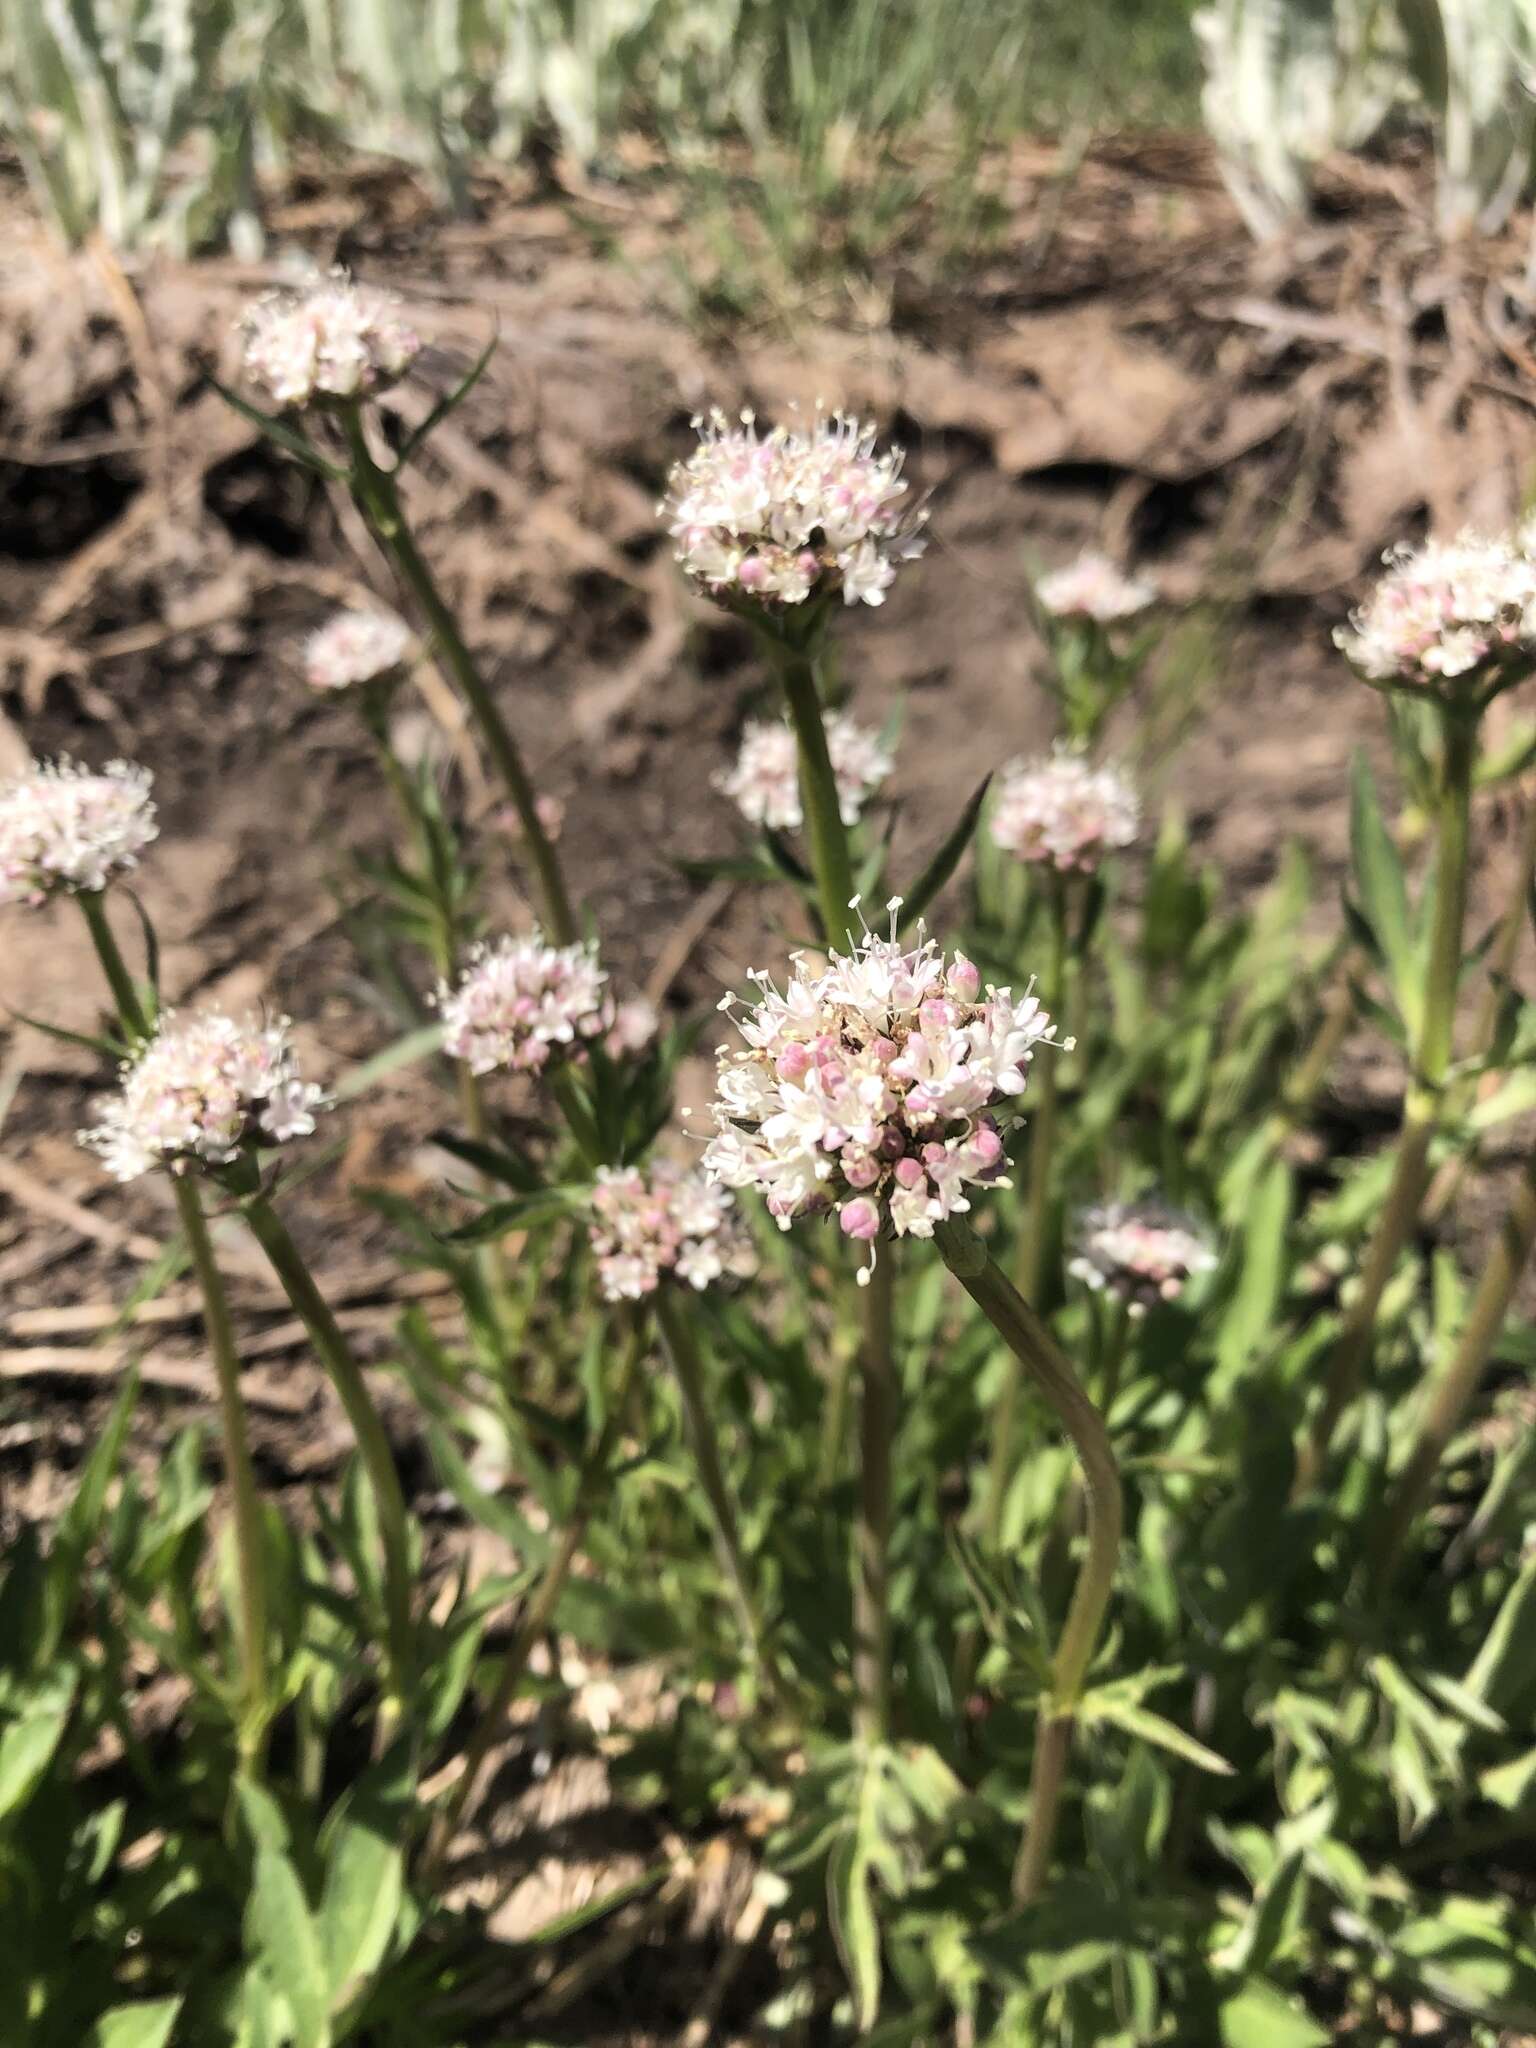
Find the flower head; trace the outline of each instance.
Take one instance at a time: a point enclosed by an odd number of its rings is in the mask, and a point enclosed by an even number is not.
[[[301,1079],[290,1041],[288,1020],[235,1019],[218,1012],[162,1016],[153,1037],[122,1067],[120,1092],[104,1101],[97,1125],[79,1135],[118,1180],[128,1181],[158,1165],[180,1173],[198,1164],[216,1166],[231,1163],[246,1146],[282,1142],[314,1132],[316,1110],[326,1103],[322,1089]]]
[[[646,997],[640,994],[616,1003],[611,1026],[605,1041],[605,1050],[611,1058],[618,1059],[643,1052],[657,1036],[661,1021],[656,1006]]]
[[[552,948],[536,930],[531,935],[478,945],[456,987],[440,982],[436,998],[445,1026],[444,1047],[449,1056],[466,1062],[477,1075],[503,1069],[536,1073],[557,1060],[579,1056],[591,1040],[602,1038],[614,1027],[615,1011],[606,974],[598,965],[595,947],[583,944]]]
[[[887,939],[868,934],[853,952],[814,966],[798,953],[784,993],[758,974],[759,1000],[736,1021],[744,1046],[719,1050],[713,1136],[704,1155],[705,1173],[727,1187],[758,1187],[782,1229],[801,1216],[835,1209],[844,1234],[864,1242],[889,1234],[930,1237],[936,1221],[969,1210],[968,1188],[978,1183],[999,1184],[1005,1153],[998,1123],[1022,1092],[1036,1046],[1055,1043],[1050,1021],[1033,994],[981,986],[976,968],[960,954],[945,958],[931,938],[906,948],[894,935]]]
[[[1536,564],[1517,541],[1484,537],[1467,530],[1450,542],[1430,542],[1419,550],[1393,549],[1384,556],[1386,570],[1367,602],[1333,637],[1357,671],[1369,681],[1445,696],[1473,698],[1518,678],[1536,665]]]
[[[1078,1215],[1069,1272],[1096,1291],[1107,1291],[1124,1303],[1133,1317],[1140,1317],[1158,1303],[1178,1300],[1190,1278],[1213,1269],[1217,1258],[1207,1235],[1193,1219],[1157,1198],[1088,1207]]]
[[[282,409],[364,398],[388,388],[406,374],[421,347],[420,337],[400,316],[393,296],[355,283],[340,271],[303,289],[276,292],[254,303],[243,320],[245,373]]]
[[[114,761],[98,772],[66,759],[36,765],[0,787],[0,903],[39,905],[58,892],[100,891],[116,875],[135,867],[139,853],[158,836],[149,772],[126,762]]]
[[[311,687],[320,691],[337,691],[376,680],[402,668],[412,644],[412,634],[403,621],[390,612],[366,610],[342,610],[306,639],[303,655],[304,676]]]
[[[814,593],[840,589],[845,603],[882,604],[899,562],[921,552],[924,513],[908,504],[900,449],[876,453],[876,427],[844,413],[819,414],[809,433],[778,426],[761,435],[750,411],[733,425],[718,411],[695,421],[700,446],[672,470],[660,512],[677,544],[677,559],[696,583],[715,597],[784,606],[800,605]]]
[[[995,844],[1023,861],[1047,865],[1062,874],[1093,873],[1107,854],[1134,842],[1140,821],[1140,806],[1133,788],[1112,766],[1092,767],[1078,752],[1060,743],[1050,756],[1031,762],[1016,761],[1004,769],[990,830]]]
[[[787,721],[753,721],[746,726],[734,767],[715,778],[715,787],[734,802],[747,821],[776,830],[797,830],[803,822],[795,734]],[[826,736],[844,825],[855,825],[867,800],[891,773],[895,758],[880,736],[841,712],[826,720]]]
[[[727,1189],[709,1183],[703,1176],[660,1161],[645,1172],[636,1167],[599,1169],[591,1198],[590,1241],[597,1260],[600,1289],[607,1301],[638,1300],[653,1292],[670,1275],[700,1292],[721,1278],[748,1278],[757,1268],[750,1236]]]
[[[1134,615],[1156,601],[1158,591],[1151,582],[1123,574],[1105,555],[1088,549],[1064,567],[1040,577],[1034,591],[1041,607],[1054,617],[1084,619],[1106,626]]]

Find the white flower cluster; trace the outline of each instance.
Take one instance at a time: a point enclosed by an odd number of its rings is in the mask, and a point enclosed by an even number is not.
[[[281,408],[364,398],[387,388],[406,374],[422,346],[419,337],[397,310],[397,302],[385,292],[354,284],[344,273],[337,272],[305,289],[275,292],[250,307],[243,322],[245,373]]]
[[[1416,551],[1401,547],[1385,554],[1386,571],[1366,603],[1333,637],[1358,672],[1370,681],[1437,693],[1480,690],[1487,684],[1513,680],[1536,665],[1536,564],[1518,542],[1463,532],[1452,542],[1431,542]]]
[[[1088,549],[1062,568],[1042,576],[1034,588],[1037,599],[1043,609],[1054,617],[1087,619],[1101,625],[1111,624],[1136,614],[1156,601],[1158,592],[1151,582],[1124,574],[1104,554]]]
[[[304,679],[317,691],[338,691],[375,680],[403,667],[412,645],[412,633],[399,616],[380,610],[341,610],[306,639],[303,652]]]
[[[1062,874],[1092,874],[1107,854],[1133,843],[1140,825],[1140,807],[1135,791],[1119,772],[1110,766],[1093,767],[1074,749],[1060,743],[1050,756],[1031,762],[1014,761],[1004,769],[991,822],[993,842],[1022,861],[1047,865]]]
[[[1156,1303],[1177,1301],[1191,1277],[1212,1270],[1218,1261],[1207,1236],[1191,1218],[1155,1197],[1091,1207],[1082,1211],[1077,1220],[1069,1272],[1095,1291],[1107,1291],[1125,1304],[1131,1316],[1140,1318]]]
[[[195,1165],[230,1164],[246,1145],[282,1142],[314,1132],[316,1110],[325,1105],[324,1091],[300,1077],[291,1044],[287,1018],[270,1023],[207,1011],[182,1018],[167,1012],[142,1050],[122,1067],[120,1092],[104,1102],[97,1125],[80,1134],[80,1142],[98,1154],[114,1177],[126,1182],[159,1165],[180,1173]]]
[[[749,411],[734,426],[718,411],[694,421],[701,443],[693,455],[673,468],[659,512],[677,543],[677,558],[692,579],[714,596],[793,606],[826,589],[840,589],[845,603],[879,605],[894,579],[897,563],[921,552],[924,513],[908,504],[900,449],[875,453],[876,427],[841,412],[819,417],[808,434],[778,426],[761,436]]]
[[[968,1188],[978,1182],[998,1183],[1005,1152],[994,1113],[1020,1097],[1036,1046],[1054,1042],[1050,1021],[1033,995],[981,987],[976,966],[958,954],[946,960],[930,938],[908,950],[894,937],[889,940],[868,934],[851,955],[833,955],[820,970],[793,955],[795,972],[783,994],[759,974],[760,999],[737,1023],[745,1048],[720,1048],[713,1135],[703,1159],[709,1178],[734,1188],[758,1187],[782,1229],[797,1217],[835,1208],[844,1234],[871,1242],[885,1233],[931,1237],[936,1221],[969,1209]]]
[[[614,1010],[612,1023],[605,1040],[605,1050],[611,1059],[620,1059],[642,1052],[654,1041],[660,1028],[661,1018],[655,1005],[646,996],[638,995],[618,1002]]]
[[[465,1061],[477,1075],[501,1069],[537,1073],[558,1060],[581,1055],[589,1041],[606,1037],[617,1017],[606,974],[598,965],[595,947],[583,944],[552,948],[537,931],[525,937],[508,937],[476,947],[456,988],[440,982],[436,1000],[445,1024],[444,1049],[453,1058]]]
[[[803,822],[796,737],[787,721],[754,721],[746,725],[735,765],[715,778],[715,787],[732,801],[749,822],[776,830],[797,830]],[[842,821],[847,827],[856,824],[867,799],[891,774],[895,758],[878,735],[842,712],[826,719],[827,744],[837,788]]]
[[[750,1237],[730,1193],[701,1176],[662,1162],[645,1172],[636,1167],[598,1170],[591,1200],[590,1242],[596,1256],[600,1288],[607,1301],[638,1300],[653,1292],[669,1274],[700,1292],[723,1277],[747,1279],[756,1271],[757,1261]]]
[[[98,772],[66,759],[38,765],[0,787],[0,904],[39,905],[58,892],[100,891],[116,875],[136,865],[138,854],[158,836],[148,771],[118,760]]]

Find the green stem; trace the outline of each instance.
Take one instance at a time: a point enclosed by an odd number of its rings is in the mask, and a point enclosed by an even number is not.
[[[248,1767],[254,1768],[259,1757],[267,1719],[267,1613],[262,1511],[252,1462],[240,1383],[240,1368],[226,1292],[214,1252],[196,1183],[190,1176],[177,1175],[172,1182],[179,1219],[203,1297],[205,1327],[215,1367],[226,1470],[233,1496],[240,1653],[245,1712],[241,1732],[241,1753]]]
[[[138,990],[123,958],[107,919],[104,894],[98,891],[81,891],[76,896],[89,930],[97,956],[109,985],[122,1027],[131,1040],[143,1041],[150,1036],[150,1028]]]
[[[709,1511],[717,1554],[754,1671],[771,1689],[774,1679],[766,1663],[760,1627],[756,1617],[735,1506],[723,1467],[704,1382],[702,1364],[689,1312],[665,1285],[651,1299],[662,1343],[678,1385],[688,1437]]]
[[[410,1698],[414,1674],[414,1634],[407,1508],[391,1447],[361,1369],[281,1218],[264,1195],[256,1193],[244,1196],[244,1215],[308,1333],[347,1413],[374,1496],[381,1537],[390,1683],[396,1705]]]
[[[511,800],[536,872],[548,936],[558,945],[573,944],[579,935],[556,850],[539,817],[534,790],[519,750],[409,528],[393,474],[377,467],[369,450],[357,406],[342,413],[354,465],[349,485],[363,516],[413,598],[478,727],[482,739]]]
[[[851,857],[826,737],[814,650],[775,640],[778,673],[797,740],[801,800],[824,937],[828,946],[838,952],[857,942],[860,928],[850,907],[855,891]]]
[[[854,1668],[858,1730],[867,1743],[879,1743],[889,1738],[891,1719],[890,1541],[892,1513],[892,1450],[896,1424],[897,1392],[893,1338],[895,1247],[889,1245],[872,1270],[864,1292],[865,1326],[861,1353],[859,1520],[856,1542],[854,1593]]]
[[[1533,1157],[1514,1196],[1486,1264],[1450,1364],[1430,1393],[1411,1454],[1389,1497],[1372,1555],[1368,1579],[1373,1593],[1379,1596],[1388,1589],[1398,1568],[1407,1535],[1431,1489],[1442,1458],[1480,1382],[1536,1239],[1536,1161]]]
[[[1472,714],[1446,708],[1441,719],[1443,743],[1434,914],[1419,1033],[1391,1183],[1362,1267],[1359,1289],[1344,1320],[1329,1365],[1316,1417],[1298,1458],[1293,1497],[1301,1497],[1318,1482],[1339,1419],[1359,1389],[1368,1364],[1380,1302],[1400,1254],[1416,1224],[1428,1182],[1429,1153],[1441,1112],[1441,1093],[1451,1059],[1467,897],[1471,783],[1477,748],[1477,720]]]
[[[1104,1422],[1043,1323],[991,1260],[979,1238],[956,1218],[937,1225],[935,1237],[946,1263],[1003,1338],[1065,1428],[1081,1464],[1087,1503],[1087,1551],[1053,1660],[1050,1690],[1041,1701],[1029,1816],[1014,1873],[1013,1892],[1016,1903],[1027,1904],[1039,1894],[1047,1872],[1059,1813],[1075,1714],[1111,1596],[1122,1529],[1123,1511],[1117,1466]]]
[[[534,1647],[551,1626],[558,1603],[581,1545],[623,1428],[628,1398],[645,1345],[644,1323],[637,1319],[603,1427],[580,1469],[571,1510],[559,1544],[548,1561],[534,1593],[523,1608],[505,1654],[493,1693],[465,1751],[463,1767],[429,1833],[421,1875],[422,1887],[429,1889],[460,1826],[477,1805],[491,1752],[502,1733],[506,1716],[516,1697]]]

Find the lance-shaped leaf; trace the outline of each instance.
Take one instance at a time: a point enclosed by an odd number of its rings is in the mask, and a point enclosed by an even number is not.
[[[499,323],[478,359],[457,385],[440,399],[423,420],[408,436],[399,450],[396,467],[397,473],[405,468],[443,419],[459,406],[483,375],[499,343]]]
[[[953,875],[974,834],[991,779],[990,772],[976,788],[955,825],[903,899],[898,928],[899,933],[905,933],[924,913]]]

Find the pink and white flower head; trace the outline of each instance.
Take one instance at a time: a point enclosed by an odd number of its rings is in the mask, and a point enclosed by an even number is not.
[[[599,1169],[591,1198],[589,1237],[597,1262],[600,1289],[607,1301],[638,1300],[652,1293],[669,1276],[699,1291],[723,1279],[746,1279],[756,1271],[757,1261],[749,1233],[728,1190],[667,1162],[657,1162],[646,1171],[639,1168]]]
[[[715,787],[732,800],[748,822],[781,831],[798,830],[803,821],[796,740],[791,725],[780,721],[751,721],[745,728],[735,766],[715,778]],[[840,712],[826,720],[826,738],[837,789],[842,820],[847,827],[857,823],[866,802],[893,771],[894,757],[879,735]]]
[[[1373,683],[1451,698],[1477,699],[1520,678],[1536,667],[1536,563],[1517,540],[1488,538],[1467,530],[1450,542],[1429,542],[1421,550],[1393,549],[1384,556],[1386,570],[1367,602],[1333,637],[1360,676]]]
[[[605,1040],[605,1050],[611,1058],[617,1059],[643,1052],[656,1038],[660,1025],[660,1018],[655,1005],[645,996],[635,996],[619,1002],[615,1007],[613,1021]]]
[[[139,853],[158,836],[149,772],[123,761],[114,761],[98,772],[65,759],[37,764],[0,787],[0,903],[37,907],[57,893],[96,892],[136,864]]]
[[[140,1051],[122,1066],[120,1091],[103,1103],[97,1124],[79,1136],[118,1180],[128,1181],[157,1166],[176,1173],[230,1164],[248,1146],[283,1143],[314,1132],[316,1110],[327,1104],[323,1090],[301,1078],[291,1044],[289,1020],[236,1019],[215,1011],[184,1016],[167,1013]]]
[[[1043,610],[1057,618],[1085,620],[1107,626],[1135,615],[1155,602],[1159,593],[1151,582],[1122,573],[1109,558],[1097,551],[1087,549],[1066,566],[1041,577],[1035,587],[1035,595]]]
[[[1193,1219],[1155,1197],[1084,1208],[1077,1220],[1069,1272],[1095,1291],[1107,1292],[1125,1305],[1131,1317],[1141,1317],[1156,1304],[1177,1301],[1192,1278],[1213,1269],[1218,1261],[1208,1237]]]
[[[870,1244],[884,1235],[930,1237],[937,1221],[970,1209],[969,1190],[979,1184],[1003,1185],[1004,1146],[998,1123],[1012,1114],[1037,1047],[1059,1043],[1037,998],[981,984],[976,966],[959,954],[946,958],[928,937],[909,947],[895,937],[896,898],[890,939],[868,934],[850,955],[832,954],[822,966],[796,953],[793,974],[783,993],[759,973],[759,1000],[736,1020],[744,1045],[719,1048],[714,1126],[703,1160],[709,1178],[731,1188],[757,1187],[782,1229],[801,1216],[833,1210],[845,1235]]]
[[[339,270],[305,288],[276,292],[256,302],[244,317],[244,367],[249,378],[281,409],[363,399],[388,388],[407,373],[421,348],[420,337],[401,316],[392,295],[354,283]]]
[[[435,997],[445,1025],[444,1048],[450,1057],[465,1061],[477,1076],[501,1070],[537,1073],[555,1063],[581,1056],[590,1042],[607,1037],[616,1019],[606,973],[599,967],[595,947],[586,943],[552,948],[537,931],[525,937],[508,937],[476,947],[457,986],[440,983]]]
[[[342,610],[311,635],[304,644],[303,667],[306,680],[316,691],[338,691],[376,681],[399,672],[405,665],[414,641],[410,630],[398,616],[381,610]]]
[[[673,467],[659,512],[677,544],[676,558],[699,587],[718,599],[772,607],[801,605],[814,594],[840,590],[845,603],[882,604],[900,562],[921,553],[924,511],[909,504],[899,448],[876,453],[876,427],[845,413],[819,414],[809,432],[779,426],[762,435],[750,410],[731,424],[719,410],[694,421],[700,444],[692,455]]]
[[[1031,762],[1016,761],[1005,767],[991,821],[993,842],[1022,861],[1048,866],[1060,874],[1092,874],[1108,854],[1133,843],[1141,821],[1139,801],[1129,782],[1112,766],[1094,767],[1073,748],[1059,743],[1051,755]]]

